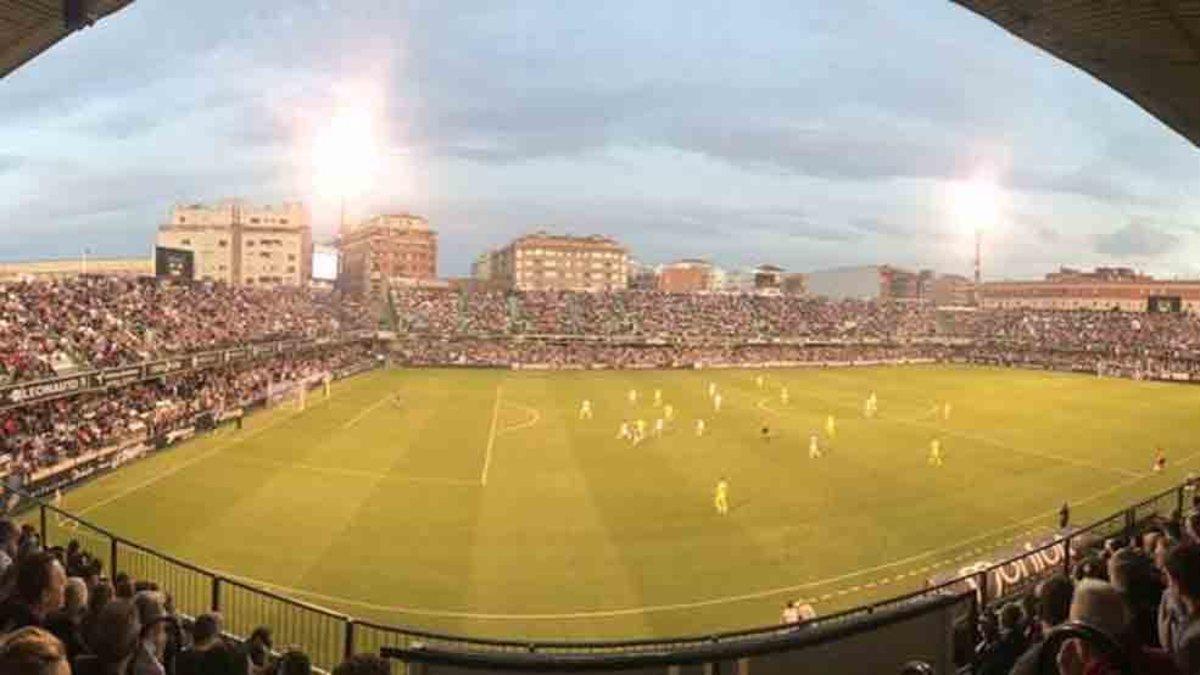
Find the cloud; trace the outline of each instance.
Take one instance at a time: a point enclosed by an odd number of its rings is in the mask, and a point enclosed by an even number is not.
[[[1097,252],[1120,258],[1131,257],[1154,257],[1170,252],[1180,243],[1180,237],[1166,230],[1142,221],[1133,221],[1123,227],[1110,233],[1095,236],[1095,248]]]

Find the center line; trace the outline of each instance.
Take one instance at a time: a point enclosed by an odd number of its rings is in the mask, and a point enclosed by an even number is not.
[[[485,456],[480,478],[480,482],[481,486],[486,486],[487,482],[487,478],[490,466],[493,449],[497,432],[498,416],[500,408],[501,398],[501,386],[497,384],[495,399],[489,433],[486,445]]]

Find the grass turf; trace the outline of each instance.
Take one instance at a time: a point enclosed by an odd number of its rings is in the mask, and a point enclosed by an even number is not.
[[[821,613],[918,588],[932,571],[981,557],[1000,544],[1050,530],[1062,500],[1073,502],[1076,523],[1102,515],[1175,482],[1200,463],[1195,441],[1200,388],[1030,371],[934,366],[831,369],[542,373],[474,370],[386,370],[336,383],[331,400],[314,393],[303,413],[290,404],[253,416],[242,431],[226,428],[93,481],[66,495],[65,507],[125,536],[182,558],[357,617],[447,632],[526,638],[603,638],[689,634],[773,623],[786,599],[805,598]],[[678,412],[675,428],[636,447],[615,438],[621,419],[658,417],[650,396],[656,387]],[[828,414],[837,416],[837,432],[821,459],[808,459],[808,436],[821,433]],[[731,513],[723,518],[713,511],[713,487],[721,475],[730,481]],[[936,436],[943,442],[945,466],[927,466],[928,443]],[[705,390],[714,381],[724,396],[723,411],[714,415]],[[881,410],[873,420],[862,417],[863,400],[874,389]],[[1149,472],[1156,445],[1167,450],[1168,471]],[[594,421],[577,420],[579,402],[586,397],[595,405]],[[954,404],[949,421],[932,412],[942,400]],[[691,423],[702,415],[709,433],[697,439]],[[641,393],[637,406],[625,401],[630,387]],[[759,437],[764,423],[772,429],[771,441]],[[783,385],[791,392],[788,405],[778,395]]]

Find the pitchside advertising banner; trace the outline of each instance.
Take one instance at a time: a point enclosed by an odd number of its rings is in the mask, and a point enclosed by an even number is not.
[[[368,340],[365,335],[333,341],[326,339],[319,340],[283,341],[212,352],[207,352],[172,358],[51,379],[0,387],[0,409],[74,395],[78,393],[127,385],[136,382],[243,360],[284,353],[305,352],[324,347]]]
[[[983,598],[993,599],[1009,597],[1030,590],[1040,581],[1063,571],[1067,553],[1068,540],[1057,537],[1047,537],[1040,539],[1031,539],[1015,545],[1010,549],[999,551],[1000,555],[996,560],[980,560],[929,578],[927,582],[931,588],[962,578],[961,587],[950,588],[954,592],[973,590]],[[986,573],[983,580],[987,588],[980,588],[980,573]],[[997,561],[1010,560],[1006,564],[997,566]]]

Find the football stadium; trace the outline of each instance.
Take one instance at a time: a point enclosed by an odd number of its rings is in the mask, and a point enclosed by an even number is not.
[[[0,675],[380,674],[619,671],[653,673],[1200,673],[1200,281],[1121,266],[1053,271],[1040,279],[984,280],[983,254],[1022,244],[992,235],[1002,187],[980,176],[951,186],[951,210],[973,238],[973,278],[887,263],[792,272],[772,264],[723,268],[706,257],[645,265],[616,236],[534,232],[479,254],[468,278],[439,274],[439,233],[424,216],[382,208],[349,223],[347,181],[367,180],[368,122],[352,113],[316,133],[317,180],[340,184],[326,204],[337,220],[328,240],[307,203],[177,202],[156,230],[152,256],[0,262]],[[960,0],[950,9],[1087,73],[1194,146],[1200,143],[1200,2],[1082,3]],[[0,0],[0,89],[79,39],[103,43],[105,26],[136,10],[131,0]],[[1144,230],[1097,243],[1096,250],[1184,248],[1183,235]],[[44,70],[52,88],[69,57]]]

